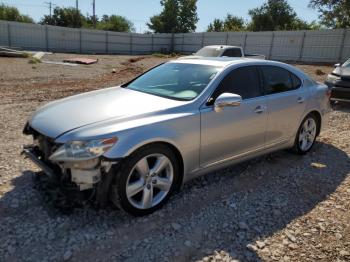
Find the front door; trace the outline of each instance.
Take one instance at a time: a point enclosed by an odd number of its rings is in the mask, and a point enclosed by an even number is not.
[[[251,152],[263,147],[264,143],[266,128],[267,117],[266,110],[266,99],[262,94],[262,90],[260,86],[260,80],[258,71],[255,66],[246,66],[235,69],[228,74],[219,85],[206,105],[201,110],[201,139],[200,162],[201,166],[205,167],[231,158],[237,156]],[[220,112],[216,112],[213,105],[217,97],[223,93],[232,93],[241,95],[243,100],[240,105],[232,107],[224,107]]]

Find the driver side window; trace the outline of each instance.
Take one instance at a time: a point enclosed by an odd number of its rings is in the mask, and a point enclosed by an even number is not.
[[[260,81],[259,74],[258,70],[256,66],[246,66],[235,69],[226,76],[222,81],[214,92],[210,100],[210,103],[213,103],[217,97],[224,93],[232,93],[237,94],[241,96],[243,100],[252,98],[257,97],[263,95],[260,86]]]

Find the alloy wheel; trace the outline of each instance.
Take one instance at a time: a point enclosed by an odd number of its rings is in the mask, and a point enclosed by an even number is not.
[[[131,205],[139,209],[148,209],[154,207],[166,197],[170,191],[174,177],[174,171],[173,166],[169,158],[162,154],[151,154],[140,159],[134,166],[128,176],[126,186],[126,196]]]
[[[299,133],[299,144],[300,148],[302,151],[306,151],[310,149],[312,146],[314,142],[316,136],[317,130],[317,125],[314,119],[315,118],[310,117],[305,120]]]

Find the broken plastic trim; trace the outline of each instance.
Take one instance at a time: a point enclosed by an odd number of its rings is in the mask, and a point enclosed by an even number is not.
[[[22,150],[21,154],[26,155],[24,156],[28,158],[37,166],[47,175],[51,178],[55,177],[54,176],[54,172],[45,162],[41,160],[37,154],[35,152],[35,148],[32,146],[24,146],[23,150]]]

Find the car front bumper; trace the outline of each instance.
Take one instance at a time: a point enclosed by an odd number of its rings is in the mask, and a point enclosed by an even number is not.
[[[350,80],[341,79],[332,81],[328,78],[325,82],[325,83],[329,88],[331,91],[331,95],[330,100],[333,101],[343,101],[350,102]]]
[[[343,87],[335,86],[331,88],[331,95],[330,100],[335,101],[341,101],[350,102],[350,87]]]
[[[100,182],[104,172],[108,172],[113,162],[107,161],[103,161],[99,158],[87,161],[81,161],[66,163],[60,163],[56,164],[44,159],[40,150],[38,146],[32,145],[28,145],[23,147],[22,154],[23,155],[34,163],[38,168],[42,170],[45,175],[52,179],[57,179],[61,180],[63,178],[77,185],[80,191],[94,188],[94,185]]]

